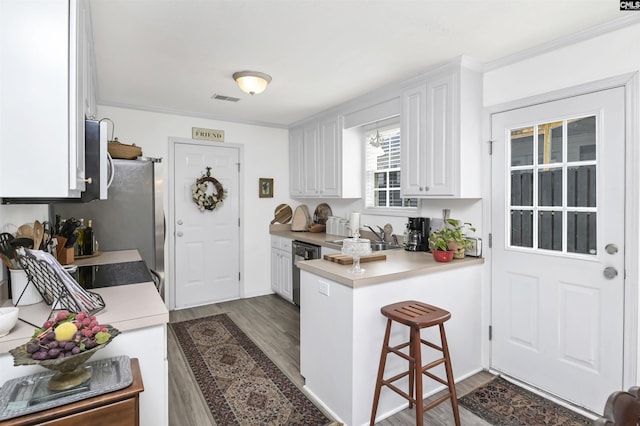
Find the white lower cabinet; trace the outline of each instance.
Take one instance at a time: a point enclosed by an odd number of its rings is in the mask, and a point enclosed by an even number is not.
[[[292,240],[283,237],[271,236],[271,287],[274,292],[289,301],[293,303],[292,272]]]
[[[341,253],[341,250],[325,247],[321,247],[321,256],[323,259],[325,255],[337,254]]]

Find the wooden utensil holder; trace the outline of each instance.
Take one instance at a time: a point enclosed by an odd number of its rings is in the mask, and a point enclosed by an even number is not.
[[[74,256],[74,251],[73,247],[69,248],[62,247],[62,249],[57,251],[57,258],[60,264],[63,265],[68,265],[73,263],[75,259]]]
[[[74,255],[74,251],[73,247],[69,248],[64,247],[66,243],[67,239],[61,236],[57,235],[55,237],[57,241],[56,257],[58,261],[61,265],[66,265],[71,264],[75,261]]]

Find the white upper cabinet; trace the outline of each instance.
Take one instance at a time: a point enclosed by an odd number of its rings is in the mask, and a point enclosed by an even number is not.
[[[401,196],[407,198],[481,198],[482,74],[473,68],[473,63],[467,58],[462,57],[416,77],[375,91],[340,107],[314,117],[290,130],[290,197],[295,198],[315,197],[338,198],[360,198],[362,194],[364,141],[360,129],[365,125],[400,114],[401,120]]]
[[[481,197],[480,176],[481,133],[481,98],[482,88],[481,73],[456,65],[449,65],[427,75],[424,80],[406,89],[402,95],[402,134],[401,141],[402,163],[402,180],[401,189],[403,197],[434,197],[477,198]]]
[[[303,196],[320,196],[321,189],[320,176],[320,172],[322,165],[320,164],[319,127],[317,121],[303,126],[303,160],[302,164],[303,168],[302,172],[303,180]]]
[[[355,198],[359,197],[360,188],[354,188],[354,179],[347,182],[343,179],[343,159],[344,151],[342,136],[342,116],[334,114],[312,120],[300,126],[290,129],[289,137],[290,167],[290,197],[320,197],[333,198],[346,197]],[[359,179],[355,185],[359,185]]]
[[[90,8],[85,6],[85,2],[79,4],[79,17],[78,24],[81,28],[78,39],[78,62],[81,56],[82,79],[78,78],[78,89],[81,94],[83,113],[86,118],[95,119],[97,115],[97,106],[95,72],[95,59],[92,41],[93,39],[91,23]]]
[[[319,166],[317,172],[321,183],[320,196],[327,197],[337,197],[341,195],[340,184],[342,180],[341,172],[342,156],[341,150],[342,138],[342,129],[340,117],[336,116],[332,116],[319,122],[319,133],[320,141],[318,153],[319,155]]]
[[[0,197],[78,197],[85,188],[84,149],[84,119],[86,111],[96,112],[90,65],[92,56],[87,36],[90,32],[86,0],[1,0],[0,5],[0,113]]]
[[[290,179],[290,196],[302,196],[303,192],[303,169],[302,165],[303,157],[303,151],[304,129],[300,127],[290,129],[289,134]]]
[[[413,88],[407,90],[403,93],[402,100],[402,112],[401,116],[402,120],[401,139],[401,179],[402,191],[404,195],[424,192],[424,188],[426,180],[426,172],[422,162],[427,158],[426,133],[426,84],[421,84]]]

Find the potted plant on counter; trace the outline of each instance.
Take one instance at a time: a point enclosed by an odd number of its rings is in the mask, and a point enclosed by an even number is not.
[[[450,262],[453,258],[454,252],[455,251],[449,248],[449,244],[452,240],[452,230],[445,227],[439,231],[433,232],[429,235],[429,246],[432,252],[434,259],[438,262]]]
[[[466,234],[464,232],[468,230],[473,232],[477,231],[470,222],[462,222],[456,219],[446,219],[447,229],[450,229],[450,240],[448,245],[449,249],[454,251],[454,258],[464,258],[466,250],[473,248],[473,241],[466,238]]]
[[[463,223],[455,219],[447,219],[445,226],[441,230],[431,233],[429,237],[429,246],[432,251],[435,260],[441,262],[448,262],[454,258],[464,258],[465,254],[465,250],[472,247],[473,242],[467,238],[463,232],[467,229],[475,231],[471,224],[466,222]]]

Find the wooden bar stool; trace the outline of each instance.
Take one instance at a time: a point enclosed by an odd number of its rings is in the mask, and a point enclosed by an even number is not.
[[[416,403],[416,425],[423,426],[423,413],[450,398],[456,426],[460,426],[460,421],[455,386],[449,352],[443,323],[450,319],[451,315],[448,311],[416,301],[404,301],[382,307],[380,312],[388,318],[381,355],[374,396],[370,425],[374,424],[382,386],[386,386],[408,400],[410,409]],[[423,374],[436,381],[448,386],[448,393],[423,406]],[[393,353],[409,361],[409,370],[387,379],[383,379],[387,355]],[[389,339],[393,320],[410,328],[410,337],[409,341],[393,347],[389,347]],[[441,341],[441,347],[422,339],[420,333],[421,329],[439,325]],[[422,366],[421,345],[424,344],[443,353],[443,357]],[[444,363],[447,378],[445,380],[427,371]],[[409,390],[408,394],[397,387],[392,383],[406,376],[409,380]],[[409,347],[409,355],[400,350]]]

